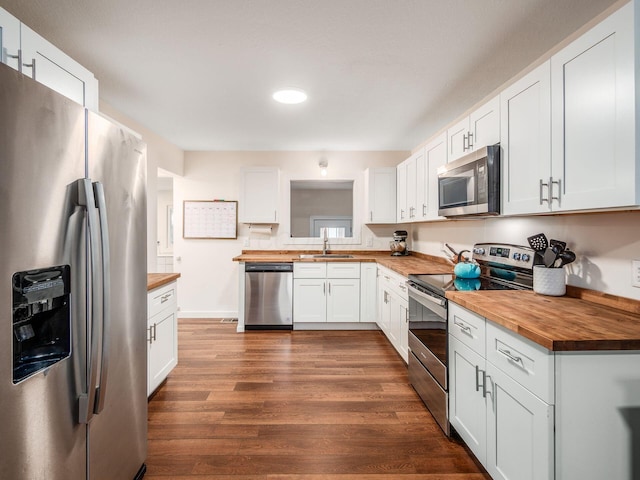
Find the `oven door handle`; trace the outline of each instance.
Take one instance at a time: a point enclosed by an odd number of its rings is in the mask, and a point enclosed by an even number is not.
[[[423,292],[413,287],[407,281],[406,284],[409,290],[410,294],[420,299],[426,300],[430,302],[434,303],[442,307],[446,307],[446,300]]]

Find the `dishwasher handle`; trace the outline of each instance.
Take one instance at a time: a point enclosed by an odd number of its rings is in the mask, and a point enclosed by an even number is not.
[[[245,272],[253,272],[257,273],[262,272],[275,272],[280,273],[293,272],[293,263],[245,263]]]

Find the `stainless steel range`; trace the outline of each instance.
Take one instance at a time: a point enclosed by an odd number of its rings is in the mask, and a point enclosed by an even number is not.
[[[448,344],[446,291],[455,290],[461,291],[513,289],[532,289],[533,277],[533,266],[540,262],[533,249],[524,246],[482,243],[474,246],[471,259],[480,265],[481,273],[479,278],[457,278],[452,274],[427,274],[409,275],[408,281],[409,305],[409,380],[447,436],[451,434],[448,418],[448,389],[447,356]]]

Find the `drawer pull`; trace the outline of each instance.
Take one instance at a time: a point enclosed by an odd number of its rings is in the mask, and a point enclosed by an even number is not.
[[[162,296],[161,297],[161,303],[164,303],[170,299],[172,295],[172,293],[168,293]]]
[[[509,350],[505,350],[500,348],[498,348],[498,352],[500,353],[509,359],[516,363],[518,363],[524,366],[523,362],[521,357],[513,355]]]
[[[462,332],[463,332],[471,336],[473,336],[470,327],[459,322],[454,320],[454,324],[460,328]]]

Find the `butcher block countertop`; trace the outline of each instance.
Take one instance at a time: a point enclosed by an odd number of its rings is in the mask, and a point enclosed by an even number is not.
[[[552,351],[640,350],[640,301],[615,296],[567,285],[567,295],[560,297],[544,296],[531,291],[515,290],[453,291],[445,293],[448,299]],[[354,258],[298,258],[301,253],[320,253],[303,251],[246,251],[232,260],[242,262],[375,262],[404,276],[423,273],[452,273],[453,265],[443,258],[413,252],[408,256],[393,257],[387,252],[340,251],[333,253],[350,254]]]
[[[458,291],[446,292],[446,298],[552,351],[640,350],[640,302],[584,289],[567,286],[567,296],[557,297],[541,295],[532,291],[512,290],[494,290],[466,292]]]
[[[147,273],[147,292],[172,282],[179,278],[182,275],[178,273]]]
[[[241,255],[233,258],[234,261],[250,263],[277,262],[375,262],[404,276],[411,274],[432,273],[453,273],[453,265],[443,258],[416,253],[406,256],[391,256],[390,251],[378,252],[348,251],[342,250],[331,253],[352,255],[352,258],[300,258],[299,254],[320,254],[316,251],[251,251],[243,251]]]

